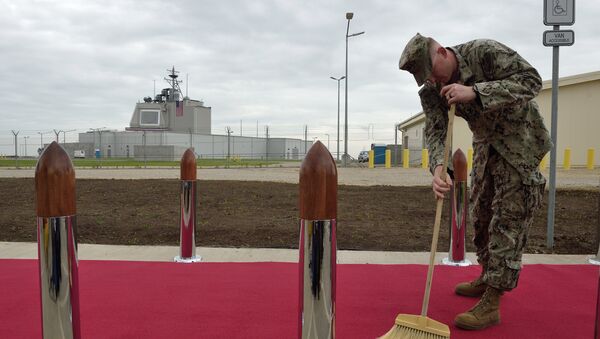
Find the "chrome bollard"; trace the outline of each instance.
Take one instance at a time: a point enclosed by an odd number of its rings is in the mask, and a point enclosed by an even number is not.
[[[53,141],[44,151],[40,157],[37,164],[35,174],[38,250],[42,322],[42,338],[81,338],[80,325],[77,244],[75,190],[75,174],[71,161],[63,148]]]
[[[298,338],[335,338],[336,298],[336,228],[337,206],[337,170],[332,156],[322,143],[318,141],[310,149],[301,165],[299,186],[300,190],[299,198],[300,220],[299,269],[299,302],[298,325]]]
[[[598,199],[598,209],[599,213],[597,223],[598,228],[597,229],[597,234],[598,246],[598,251],[595,257],[591,257],[588,259],[589,263],[596,265],[600,265],[600,199]],[[599,193],[599,198],[600,196],[600,191]]]
[[[185,263],[201,262],[201,257],[196,255],[195,235],[196,223],[196,215],[197,197],[196,182],[197,174],[195,154],[190,147],[183,154],[180,164],[181,190],[180,197],[180,254],[174,258],[174,262]]]
[[[600,274],[599,276],[598,287],[597,298],[596,315],[595,334],[594,338],[596,339],[600,339]]]
[[[596,317],[595,330],[594,339],[600,339],[600,276],[599,274],[598,287],[597,296]],[[589,261],[592,264],[596,265],[600,265],[600,240],[599,242],[599,249],[597,254],[595,258],[590,258]],[[598,221],[598,235],[600,238],[600,200],[598,200],[599,206],[598,212],[599,210]]]
[[[455,266],[468,266],[472,264],[465,256],[465,245],[468,209],[467,184],[467,162],[464,153],[458,148],[453,156],[454,177],[451,201],[451,208],[452,212],[451,219],[450,242],[450,247],[448,257],[442,260],[443,264]]]
[[[595,257],[589,257],[588,259],[589,264],[600,265],[600,245],[598,251],[598,252]]]

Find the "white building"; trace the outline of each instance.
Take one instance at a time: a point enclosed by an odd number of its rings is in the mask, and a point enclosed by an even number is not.
[[[79,134],[79,142],[62,145],[72,157],[76,150],[84,150],[87,157],[123,157],[148,160],[179,160],[187,148],[193,147],[198,158],[222,158],[233,157],[259,159],[302,159],[310,145],[307,141],[301,139],[215,135],[211,134],[211,107],[206,107],[202,101],[192,100],[182,96],[177,73],[173,68],[169,75],[170,79],[164,78],[172,87],[163,89],[155,98],[145,97],[143,102],[138,102],[135,106],[129,126],[123,131],[96,130]]]

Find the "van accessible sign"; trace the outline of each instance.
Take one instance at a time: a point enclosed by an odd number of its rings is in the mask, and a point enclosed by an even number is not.
[[[574,30],[550,30],[548,31],[544,31],[543,36],[543,46],[570,46],[574,44]]]
[[[575,20],[575,0],[544,0],[544,24],[549,26],[558,25],[573,25]]]

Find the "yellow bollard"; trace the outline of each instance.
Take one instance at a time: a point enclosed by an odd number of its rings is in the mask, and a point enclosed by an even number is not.
[[[472,168],[473,160],[473,149],[471,148],[470,147],[467,151],[467,168],[469,172]]]
[[[385,168],[391,168],[391,150],[387,149],[385,151]]]
[[[409,152],[411,152],[407,149],[404,149],[403,152],[403,168],[409,168]]]
[[[422,149],[422,168],[424,169],[428,169],[429,165],[428,167],[428,149]]]
[[[548,164],[548,152],[542,159],[539,165],[540,170],[545,170],[547,168]]]
[[[564,152],[564,156],[563,167],[565,170],[569,170],[571,166],[571,149],[569,148],[565,148]]]
[[[374,168],[374,150],[370,150],[369,152],[368,167],[369,168]]]
[[[589,148],[587,151],[587,169],[592,170],[594,169],[594,161],[595,157],[594,150],[593,148]]]

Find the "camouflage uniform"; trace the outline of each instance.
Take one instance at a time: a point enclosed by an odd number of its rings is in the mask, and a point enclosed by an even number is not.
[[[521,258],[534,212],[540,207],[545,184],[545,180],[538,170],[539,163],[552,145],[536,102],[532,100],[541,89],[541,79],[537,71],[517,53],[501,43],[491,40],[476,40],[448,48],[454,52],[458,62],[458,83],[473,87],[478,97],[474,102],[456,105],[456,115],[465,119],[473,133],[474,162],[471,177],[471,215],[475,231],[474,241],[477,251],[478,260],[484,268],[483,280],[490,286],[503,290],[509,290],[516,287],[521,267]],[[445,98],[440,96],[441,87],[427,83],[419,92],[426,119],[425,135],[430,152],[430,170],[441,164],[446,131],[448,106]]]

